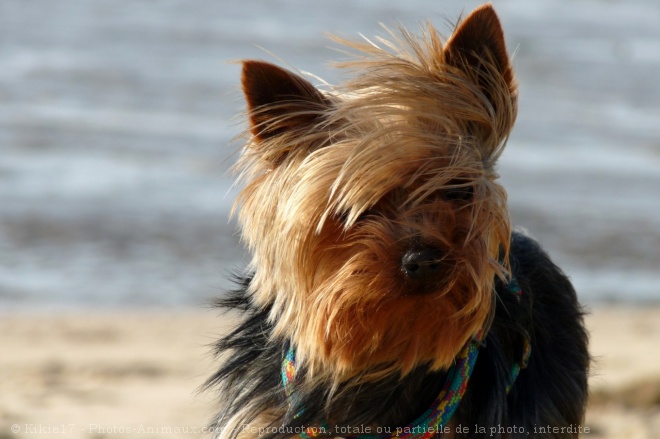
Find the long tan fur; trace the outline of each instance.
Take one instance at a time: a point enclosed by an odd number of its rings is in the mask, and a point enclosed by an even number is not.
[[[266,63],[251,61],[245,63],[243,83],[250,110],[250,138],[238,165],[245,184],[237,205],[243,237],[253,254],[254,277],[251,288],[255,304],[271,306],[275,337],[290,339],[297,349],[298,361],[310,369],[309,378],[338,382],[358,376],[367,381],[394,371],[404,375],[417,365],[428,363],[435,370],[449,367],[464,343],[486,325],[492,308],[493,279],[506,277],[510,228],[504,189],[496,182],[495,165],[516,117],[516,86],[498,23],[483,8],[466,19],[445,42],[430,24],[419,38],[402,29],[377,43],[340,41],[356,58],[338,66],[354,74],[353,78],[322,93],[301,77]],[[414,295],[400,269],[401,253],[412,243],[429,243],[442,249],[447,274],[434,285],[433,294]]]

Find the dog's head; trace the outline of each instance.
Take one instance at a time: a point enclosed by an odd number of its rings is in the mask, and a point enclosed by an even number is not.
[[[253,254],[251,292],[257,305],[270,307],[275,336],[289,339],[312,374],[329,374],[336,379],[396,371],[404,374],[422,363],[435,370],[448,367],[461,347],[487,323],[492,306],[494,278],[507,276],[510,229],[505,190],[496,182],[494,167],[516,118],[516,85],[499,21],[490,5],[484,5],[465,18],[445,42],[429,24],[422,37],[415,37],[403,30],[377,42],[345,42],[357,58],[339,65],[352,73],[352,79],[322,92],[303,77],[265,62],[247,61],[243,64],[243,88],[248,104],[251,134],[238,165],[245,183],[238,205],[242,235]]]

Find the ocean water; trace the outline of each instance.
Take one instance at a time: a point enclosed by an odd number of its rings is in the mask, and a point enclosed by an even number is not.
[[[244,266],[247,259],[228,215],[236,193],[229,168],[236,158],[243,106],[238,88],[240,69],[235,60],[257,57],[311,72],[333,83],[339,78],[328,62],[342,57],[326,37],[327,32],[353,38],[382,34],[381,22],[395,27],[399,22],[414,31],[427,20],[448,33],[457,17],[478,5],[478,1],[350,0],[317,3],[288,0],[217,1],[57,0],[1,0],[0,5],[0,308],[49,308],[202,306],[228,286],[227,274]],[[583,301],[594,304],[610,301],[643,303],[660,301],[660,91],[657,80],[660,63],[660,3],[653,1],[579,0],[493,1],[501,18],[520,83],[519,118],[499,167],[507,189],[514,222],[538,238],[573,280]]]

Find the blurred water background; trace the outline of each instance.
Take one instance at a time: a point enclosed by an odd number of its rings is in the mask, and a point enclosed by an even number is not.
[[[348,37],[383,34],[378,22],[418,29],[421,22],[430,21],[447,33],[458,15],[480,4],[476,1],[386,0],[336,0],[323,2],[272,0],[200,0],[178,1],[114,0],[0,0],[0,308],[76,308],[129,306],[200,306],[227,287],[226,274],[245,265],[246,258],[228,216],[235,194],[229,169],[239,145],[230,140],[241,131],[242,100],[238,88],[240,67],[231,60],[258,58],[285,63],[333,82],[339,79],[327,62],[342,57],[324,35],[326,31]],[[500,165],[502,180],[509,190],[513,220],[539,239],[572,279],[585,303],[660,301],[660,5],[656,0],[504,0],[493,2],[502,20],[520,83],[520,116]]]

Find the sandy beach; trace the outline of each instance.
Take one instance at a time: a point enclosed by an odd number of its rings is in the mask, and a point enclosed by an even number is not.
[[[182,438],[205,437],[204,427],[212,414],[216,395],[197,391],[216,366],[209,345],[226,329],[228,320],[212,310],[184,312],[106,312],[3,315],[0,321],[0,342],[3,352],[0,358],[0,439],[41,438]],[[585,425],[591,431],[582,437],[621,439],[627,438],[646,439],[657,438],[660,433],[660,352],[657,342],[660,337],[660,308],[606,307],[594,310],[587,320],[591,335],[591,349],[595,360],[591,381],[592,397]]]

